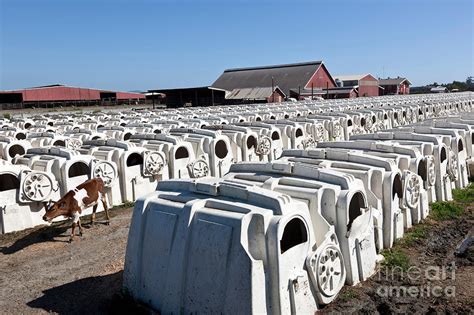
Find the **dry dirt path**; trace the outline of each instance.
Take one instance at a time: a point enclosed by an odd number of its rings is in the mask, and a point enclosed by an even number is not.
[[[57,226],[37,228],[13,234],[0,235],[0,314],[42,313],[81,314],[109,313],[113,308],[122,284],[122,276],[126,244],[131,216],[132,208],[113,210],[111,225],[96,224],[93,228],[84,223],[84,234],[82,238],[77,237],[72,244],[67,243],[70,230],[68,224],[62,224]],[[102,218],[99,213],[98,219]]]

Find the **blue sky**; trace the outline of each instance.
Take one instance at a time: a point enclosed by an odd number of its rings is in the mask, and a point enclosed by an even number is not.
[[[333,75],[342,74],[372,73],[377,76],[407,76],[415,85],[464,79],[473,74],[474,10],[472,0],[373,0],[271,1],[255,0],[239,1],[223,0],[219,1],[111,0],[0,0],[0,89],[11,89],[56,83],[78,86],[123,90],[136,90],[209,85],[227,68],[322,60]]]

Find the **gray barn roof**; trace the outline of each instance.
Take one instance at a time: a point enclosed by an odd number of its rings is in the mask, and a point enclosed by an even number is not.
[[[235,89],[229,93],[226,97],[226,99],[234,99],[255,100],[260,100],[268,98],[273,95],[273,91],[278,90],[283,96],[284,97],[286,96],[277,85],[272,91],[272,87],[245,88],[241,89]]]
[[[379,79],[379,84],[380,86],[395,85],[400,85],[402,82],[407,81],[408,85],[411,85],[411,83],[408,79],[401,77],[397,77],[399,78],[391,78],[383,79]]]
[[[315,61],[311,62],[258,67],[246,68],[227,69],[211,86],[231,91],[237,89],[261,87],[267,87],[272,85],[272,76],[274,81],[274,86],[278,85],[283,92],[288,96],[290,90],[300,87],[303,89],[313,75],[323,63],[320,61]]]

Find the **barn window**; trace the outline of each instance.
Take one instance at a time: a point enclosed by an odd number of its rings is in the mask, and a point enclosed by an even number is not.
[[[68,172],[68,177],[71,178],[80,176],[87,175],[89,176],[91,172],[89,165],[83,162],[77,162],[73,164],[72,164]]]
[[[280,250],[282,254],[288,250],[300,244],[305,243],[308,239],[307,231],[306,227],[304,223],[301,219],[295,218],[288,222],[284,229],[282,237],[280,241]]]
[[[280,137],[277,131],[274,131],[272,134],[271,138],[273,139],[271,140],[279,140],[280,138]]]
[[[23,146],[16,144],[15,144],[10,147],[8,152],[9,152],[10,157],[13,158],[18,155],[22,155],[25,154],[25,150]]]
[[[463,151],[463,145],[462,140],[459,140],[458,143],[458,153]]]
[[[284,116],[285,119],[288,119],[289,117],[288,113],[287,115],[286,113]]]
[[[361,118],[361,126],[365,126],[366,122],[365,118]]]
[[[353,125],[352,120],[348,119],[350,120],[347,120],[347,124],[348,126],[352,126]]]
[[[157,129],[155,129],[154,132],[156,134],[161,134],[161,130]]]
[[[15,176],[11,174],[1,174],[0,177],[0,192],[11,190],[15,189],[15,190],[20,188],[20,182],[17,176]]]
[[[101,138],[99,136],[95,136],[91,139],[94,140],[98,140]]]
[[[270,118],[271,120],[275,120],[276,119],[275,116],[272,115]]]
[[[25,129],[29,129],[32,125],[29,123],[25,123],[24,127]]]
[[[303,132],[299,127],[296,131],[296,137],[300,137],[303,136]]]
[[[258,117],[257,116],[256,121],[261,121],[261,119],[262,118]]]
[[[131,153],[127,159],[127,163],[126,161],[127,167],[129,167],[138,165],[142,165],[143,163],[143,158],[141,154],[137,153]]]
[[[220,159],[222,159],[226,157],[228,153],[228,151],[226,143],[222,140],[218,140],[215,146],[215,152],[216,156]]]
[[[16,139],[21,140],[27,139],[26,138],[26,134],[25,134],[21,132],[20,132],[16,134]]]
[[[175,155],[175,159],[179,159],[188,158],[189,156],[188,150],[184,147],[180,147],[176,150]]]
[[[131,133],[126,133],[124,136],[124,140],[129,140],[131,136]]]
[[[126,123],[120,123],[120,126],[125,127],[126,125]]]

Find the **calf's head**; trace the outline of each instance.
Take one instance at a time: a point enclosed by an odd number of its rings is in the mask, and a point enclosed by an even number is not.
[[[43,220],[46,221],[50,222],[55,218],[61,215],[64,215],[67,211],[66,203],[63,199],[59,199],[61,200],[55,202],[53,201],[49,201],[48,203],[44,203],[45,208],[46,212],[44,216],[43,215]]]

